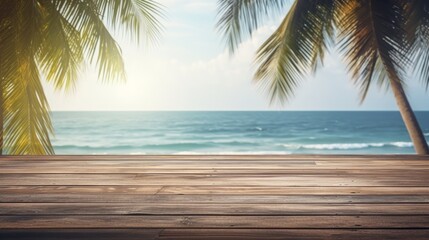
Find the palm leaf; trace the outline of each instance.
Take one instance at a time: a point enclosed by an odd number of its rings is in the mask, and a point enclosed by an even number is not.
[[[381,86],[389,87],[389,79],[400,82],[403,76],[406,67],[410,62],[406,54],[407,45],[406,42],[406,33],[404,29],[404,16],[403,7],[399,1],[391,0],[380,1],[372,0],[357,0],[345,2],[341,7],[341,11],[344,15],[339,24],[341,44],[340,48],[348,65],[348,69],[351,73],[356,85],[360,86],[361,92],[361,100],[364,100],[370,87],[374,81]]]
[[[49,109],[40,80],[38,67],[35,60],[35,56],[39,46],[43,40],[42,34],[43,18],[40,5],[36,2],[30,1],[20,1],[7,6],[14,12],[8,16],[6,21],[10,36],[8,37],[3,37],[2,41],[5,45],[1,46],[4,61],[2,65],[3,82],[4,110],[3,118],[5,142],[4,143],[8,154],[52,154],[53,150],[48,136],[52,133],[52,127],[49,114]]]
[[[250,37],[255,29],[259,27],[263,21],[281,12],[282,11],[286,1],[282,0],[218,0],[218,11],[219,19],[217,25],[218,30],[224,37],[231,53],[233,53],[237,47],[246,37]]]
[[[162,26],[157,19],[164,17],[164,11],[161,5],[151,0],[125,0],[121,1],[113,0],[94,0],[95,3],[104,20],[117,31],[120,31],[139,42],[142,30],[145,36],[149,41],[154,42],[158,41],[162,30]]]
[[[6,0],[4,1],[0,1],[0,9],[3,9],[0,12],[0,52],[3,54],[0,54],[0,124],[0,153],[3,154],[4,152],[3,145],[4,147],[4,121],[3,117],[4,115],[7,102],[5,102],[5,98],[6,90],[10,82],[10,76],[7,75],[11,73],[10,69],[13,69],[13,66],[17,66],[12,58],[15,48],[11,48],[9,44],[14,43],[14,32],[11,26],[12,15],[16,9],[13,0]]]
[[[67,21],[61,13],[57,11],[58,6],[57,2],[43,1],[44,19],[42,33],[44,38],[37,55],[37,60],[45,77],[48,82],[52,82],[57,90],[74,88],[84,60],[83,52],[82,39],[79,31]]]
[[[86,58],[97,66],[99,78],[103,81],[121,80],[125,80],[125,76],[124,65],[121,53],[121,49],[103,22],[104,18],[115,30],[119,26],[124,26],[124,31],[139,40],[140,30],[143,28],[146,37],[151,40],[158,39],[161,27],[156,18],[162,15],[163,10],[160,5],[156,4],[150,0],[129,0],[119,1],[113,0],[107,1],[95,0],[83,2],[77,1],[58,0],[58,10],[71,25],[81,33],[82,44]]]
[[[324,53],[332,40],[334,32],[334,26],[338,20],[338,15],[336,12],[338,1],[330,0],[321,0],[317,1],[305,0],[301,0],[294,3],[288,13],[279,27],[258,50],[256,62],[259,66],[255,75],[255,79],[260,85],[265,90],[269,93],[272,103],[277,100],[282,103],[292,96],[295,89],[299,83],[311,70],[315,71],[319,65],[323,62]]]
[[[72,1],[66,0],[31,0],[1,0],[0,5],[0,47],[0,68],[1,80],[0,89],[1,119],[0,123],[4,130],[0,135],[4,135],[4,144],[0,141],[1,146],[10,154],[52,154],[53,150],[49,137],[53,133],[48,104],[40,81],[44,78],[58,89],[69,89],[74,86],[84,62],[89,61],[98,67],[99,77],[104,81],[110,81],[114,79],[125,79],[125,71],[120,48],[105,25],[105,21],[111,24],[114,29],[125,26],[125,31],[131,36],[138,36],[141,28],[150,41],[158,38],[161,27],[156,18],[162,14],[161,8],[151,0],[105,0]]]
[[[27,56],[19,56],[19,60],[21,65],[20,71],[17,75],[12,86],[8,90],[5,98],[9,103],[4,115],[5,133],[5,144],[8,154],[17,155],[27,154],[36,155],[53,154],[53,149],[49,137],[53,132],[51,121],[50,122],[49,108],[38,73],[37,65],[32,58]],[[21,80],[25,77],[25,81]]]
[[[96,65],[98,69],[98,76],[102,81],[125,80],[125,76],[124,65],[119,46],[100,18],[100,13],[95,3],[91,1],[76,1],[58,0],[58,10],[71,25],[80,32],[82,40],[82,45],[84,50],[85,58],[89,60],[89,62]]]
[[[422,82],[427,90],[429,87],[429,18],[429,2],[422,0],[410,0],[406,2],[406,7],[404,8],[406,11],[406,18],[407,20],[406,25],[408,40],[411,46],[410,50],[408,51],[409,57],[414,62],[412,70]]]

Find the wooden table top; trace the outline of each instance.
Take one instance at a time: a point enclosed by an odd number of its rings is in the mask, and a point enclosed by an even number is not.
[[[311,239],[315,240],[338,239],[348,240],[377,239],[429,239],[429,157],[406,155],[334,155],[210,155],[175,155],[157,156],[108,155],[102,156],[29,156],[0,157],[0,239],[92,239],[205,239]]]

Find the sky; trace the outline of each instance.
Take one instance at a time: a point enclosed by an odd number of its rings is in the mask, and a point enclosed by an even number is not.
[[[166,16],[162,38],[156,45],[142,44],[138,45],[118,36],[118,42],[122,49],[127,75],[127,82],[104,83],[99,80],[93,69],[89,68],[82,73],[75,90],[66,92],[54,90],[52,86],[43,84],[52,111],[159,111],[202,110],[206,111],[219,110],[238,110],[242,111],[253,110],[397,110],[395,101],[391,93],[374,85],[364,103],[360,104],[358,88],[354,86],[345,70],[345,66],[334,51],[326,57],[324,66],[314,75],[309,76],[296,91],[295,96],[283,105],[270,105],[268,95],[255,85],[252,81],[255,68],[253,62],[257,48],[276,28],[280,18],[271,20],[256,30],[253,37],[244,41],[234,55],[230,55],[215,26],[217,20],[216,11],[217,0],[158,0],[165,6]],[[429,95],[417,79],[410,79],[405,87],[414,110],[429,110]]]

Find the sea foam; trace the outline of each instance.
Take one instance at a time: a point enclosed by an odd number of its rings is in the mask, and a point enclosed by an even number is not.
[[[292,154],[292,152],[286,151],[247,151],[237,152],[233,151],[213,152],[201,152],[187,151],[183,151],[181,152],[177,152],[173,154],[178,155],[263,155],[267,154],[272,155],[279,155]]]
[[[389,143],[342,143],[320,144],[285,144],[281,145],[283,146],[290,149],[305,149],[326,150],[342,150],[357,149],[372,148],[391,147],[406,148],[413,147],[413,143],[411,142],[391,142]]]

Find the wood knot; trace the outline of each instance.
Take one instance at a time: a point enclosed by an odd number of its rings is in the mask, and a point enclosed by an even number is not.
[[[192,220],[188,217],[183,217],[181,221],[179,222],[182,224],[188,226],[193,224]]]

